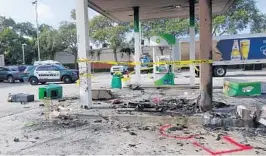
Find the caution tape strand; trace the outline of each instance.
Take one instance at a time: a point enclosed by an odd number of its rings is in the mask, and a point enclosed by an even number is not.
[[[214,61],[210,60],[195,60],[177,61],[172,61],[154,62],[149,63],[133,62],[124,62],[106,61],[95,61],[87,59],[78,59],[78,62],[83,63],[81,62],[92,63],[101,63],[115,65],[132,65],[132,66],[140,64],[145,65],[154,65],[152,64],[159,65],[174,65],[179,68],[185,67],[192,64],[213,63],[212,62]],[[94,76],[91,74],[83,73],[85,74],[79,74],[80,77],[86,77],[90,78]],[[199,70],[196,66],[195,69],[195,70]]]
[[[154,65],[152,64],[161,65],[185,65],[196,64],[209,63],[213,63],[213,61],[211,60],[194,60],[178,61],[169,61],[153,62],[149,63],[135,62],[123,62],[107,61],[96,61],[85,59],[78,59],[79,64],[80,63],[84,62],[89,63],[99,63],[115,65],[133,65],[131,66],[138,65]]]

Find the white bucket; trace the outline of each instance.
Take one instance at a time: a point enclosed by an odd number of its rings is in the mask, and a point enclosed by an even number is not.
[[[122,78],[122,88],[126,87],[130,85],[131,79],[129,76],[124,76],[124,78]]]

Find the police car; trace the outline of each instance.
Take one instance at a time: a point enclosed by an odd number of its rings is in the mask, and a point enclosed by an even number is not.
[[[47,82],[54,82],[63,81],[63,82],[68,84],[70,83],[74,83],[78,78],[78,72],[75,70],[67,69],[64,67],[60,65],[52,64],[54,65],[38,65],[33,67],[33,69],[28,72],[27,77],[27,78],[31,85],[38,85],[39,83],[44,84]]]

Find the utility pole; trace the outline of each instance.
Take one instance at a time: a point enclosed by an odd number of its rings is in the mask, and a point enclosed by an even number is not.
[[[24,46],[28,45],[24,43],[23,45],[22,43],[22,48],[23,60],[23,66],[25,63],[25,55]]]
[[[36,0],[31,3],[34,5],[35,5],[35,10],[36,20],[36,24],[37,38],[38,53],[38,61],[40,61],[40,49],[39,34],[39,30],[38,15],[38,10],[37,12],[38,6],[38,0]]]

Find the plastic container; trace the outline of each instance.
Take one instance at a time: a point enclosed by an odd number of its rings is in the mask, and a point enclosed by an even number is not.
[[[240,79],[224,79],[224,82],[223,91],[226,96],[257,96],[261,95],[261,82],[252,81],[248,81]]]
[[[62,86],[55,84],[50,84],[44,87],[40,87],[39,90],[39,99],[49,98],[52,99],[57,99],[62,98],[63,94],[63,91]]]
[[[122,87],[122,77],[124,76],[118,73],[114,73],[116,74],[113,74],[111,85],[111,88],[117,88],[121,89]]]
[[[122,87],[125,87],[130,85],[130,79],[132,78],[128,77],[124,77],[123,79],[122,77]]]

